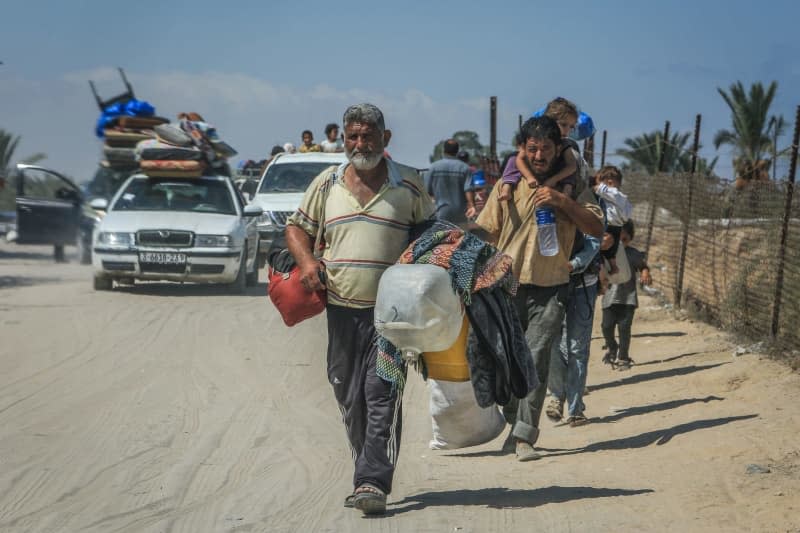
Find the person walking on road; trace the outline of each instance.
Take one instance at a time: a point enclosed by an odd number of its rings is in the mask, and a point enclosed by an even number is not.
[[[448,139],[443,145],[443,158],[433,163],[428,172],[425,180],[427,192],[432,195],[435,201],[437,218],[457,224],[465,224],[470,216],[474,216],[475,212],[471,190],[471,182],[472,172],[468,164],[457,158],[459,151],[459,143],[453,139]]]
[[[636,272],[640,273],[640,280],[643,286],[651,285],[652,280],[649,268],[646,262],[646,255],[629,244],[635,235],[633,222],[629,220],[621,227],[620,236],[620,245],[624,246],[627,259],[631,268],[632,276],[627,282],[619,284],[611,284],[602,297],[602,330],[607,349],[603,359],[604,363],[611,364],[613,369],[622,370],[629,370],[634,362],[630,357],[629,351],[631,340],[631,328],[636,309],[638,305]],[[615,328],[619,333],[619,342],[615,338]]]
[[[341,411],[355,462],[354,492],[345,499],[345,506],[357,508],[365,514],[384,514],[387,496],[390,492],[400,444],[402,391],[376,374],[377,353],[374,310],[379,280],[384,270],[397,261],[409,242],[409,229],[432,217],[433,205],[416,170],[384,158],[384,150],[392,135],[386,128],[382,112],[372,104],[359,104],[347,108],[343,118],[345,152],[348,162],[324,171],[311,182],[297,211],[288,220],[286,234],[288,247],[300,268],[301,282],[308,291],[327,289],[327,322],[328,328],[327,373]],[[324,250],[321,262],[313,255],[312,245],[321,231]]]
[[[603,232],[603,213],[592,195],[583,195],[576,201],[564,194],[542,184],[566,165],[560,150],[562,139],[557,122],[549,117],[543,116],[529,119],[522,127],[520,137],[525,156],[538,182],[531,184],[522,181],[510,202],[499,202],[500,185],[494,188],[476,223],[489,234],[490,241],[497,243],[498,248],[512,257],[514,273],[521,283],[514,300],[518,316],[526,333],[526,339],[534,360],[540,383],[526,398],[518,401],[514,400],[504,407],[504,415],[512,427],[503,449],[514,448],[518,461],[527,461],[540,458],[534,447],[539,435],[538,427],[547,387],[552,343],[561,330],[570,275],[569,260],[577,230],[600,239]],[[555,255],[543,255],[539,247],[535,208],[550,207],[554,212],[558,249]]]
[[[601,241],[591,236],[577,234],[574,248],[575,252],[570,260],[569,268],[571,273],[567,300],[566,315],[552,348],[548,386],[551,394],[545,413],[554,423],[562,420],[565,403],[567,408],[567,422],[572,428],[584,424],[588,421],[584,413],[585,409],[583,398],[586,384],[599,271],[597,256],[601,245]]]

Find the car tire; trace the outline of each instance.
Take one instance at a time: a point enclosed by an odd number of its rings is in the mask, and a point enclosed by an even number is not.
[[[108,291],[112,290],[113,286],[113,280],[109,277],[95,274],[93,280],[93,284],[94,290],[99,291]]]
[[[255,255],[256,259],[253,266],[253,272],[247,273],[246,276],[246,287],[252,287],[258,285],[259,271],[259,252],[257,247]],[[245,265],[246,268],[246,262]]]
[[[83,237],[79,235],[76,245],[78,258],[79,263],[84,265],[92,263],[92,257],[91,242],[87,243]]]
[[[246,243],[241,256],[241,261],[236,279],[228,285],[229,292],[233,294],[242,294],[246,291],[247,281],[246,279],[247,275],[246,269],[247,259],[247,250]]]

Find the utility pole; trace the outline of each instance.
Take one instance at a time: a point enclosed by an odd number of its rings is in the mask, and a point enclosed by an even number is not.
[[[607,130],[603,130],[602,142],[600,167],[602,168],[605,164],[606,151],[607,143]]]
[[[494,159],[497,155],[497,96],[491,96],[490,99],[490,156]]]
[[[669,138],[670,128],[670,122],[666,120],[663,135],[661,141],[661,149],[656,176],[652,176],[650,200],[651,206],[645,246],[645,255],[649,256],[650,247],[655,219],[655,215],[658,208],[657,203],[658,189],[659,185],[658,181],[660,178],[659,174],[664,171],[664,165],[666,161],[665,154],[668,147],[667,143]]]

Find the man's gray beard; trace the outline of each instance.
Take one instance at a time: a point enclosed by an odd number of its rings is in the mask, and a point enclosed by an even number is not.
[[[369,155],[360,154],[346,151],[346,156],[352,165],[358,170],[364,170],[366,171],[374,169],[381,161],[383,157],[382,153],[377,153]]]

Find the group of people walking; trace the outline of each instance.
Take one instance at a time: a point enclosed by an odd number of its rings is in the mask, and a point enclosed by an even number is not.
[[[603,271],[611,275],[610,260],[599,266],[598,252],[618,242],[628,243],[634,234],[630,220],[623,220],[618,239],[606,231],[611,203],[623,219],[631,214],[619,189],[623,177],[613,166],[600,169],[597,182],[589,186],[588,168],[567,135],[579,119],[575,105],[564,99],[557,99],[549,113],[525,121],[518,136],[519,155],[509,161],[503,180],[482,200],[480,213],[474,194],[482,191],[467,164],[458,158],[459,145],[453,140],[444,143],[445,158],[433,165],[423,181],[415,169],[384,157],[391,136],[381,111],[370,103],[350,106],[343,115],[343,149],[349,162],[326,170],[311,183],[298,210],[288,220],[286,234],[288,247],[299,266],[301,281],[307,291],[327,290],[328,347],[327,352],[328,378],[341,411],[355,462],[353,489],[343,503],[367,514],[384,514],[401,442],[401,389],[376,375],[376,335],[373,322],[378,283],[385,268],[395,263],[409,243],[409,229],[434,217],[445,218],[477,234],[511,257],[513,273],[519,283],[513,303],[537,372],[539,384],[523,398],[514,399],[502,409],[511,428],[503,447],[522,462],[540,458],[536,447],[542,411],[552,420],[562,420],[565,404],[570,425],[585,423],[583,397],[596,294],[605,290],[603,332],[609,332],[606,359],[622,368],[629,359],[630,324],[636,304],[636,280],[604,288]],[[541,252],[538,221],[540,210],[549,210],[557,245]],[[629,263],[642,272],[642,282],[650,281],[643,255],[634,253]],[[620,327],[620,342],[613,340],[613,328]],[[544,409],[549,384],[551,400]]]

